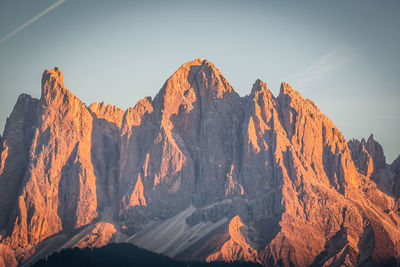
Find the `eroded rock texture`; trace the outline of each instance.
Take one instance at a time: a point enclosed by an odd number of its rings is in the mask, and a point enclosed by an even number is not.
[[[282,83],[279,95],[275,98],[261,79],[255,82],[249,95],[241,98],[211,62],[200,58],[181,66],[166,82],[154,99],[147,97],[125,111],[115,106],[95,103],[87,107],[64,87],[62,72],[57,68],[45,71],[42,80],[42,94],[39,101],[22,94],[7,122],[1,141],[0,176],[0,222],[2,249],[1,257],[26,262],[55,250],[70,246],[100,246],[110,242],[131,242],[148,249],[182,259],[213,260],[246,260],[273,266],[343,266],[395,264],[400,255],[399,199],[400,167],[399,159],[390,165],[386,163],[382,147],[372,138],[347,142],[335,125],[309,100],[304,98],[288,84]]]
[[[377,184],[378,188],[387,194],[398,198],[400,192],[397,187],[399,181],[396,170],[399,169],[398,159],[394,161],[391,166],[387,164],[384,154],[382,146],[374,139],[372,133],[366,142],[364,138],[359,141],[354,139],[349,141],[349,148],[351,149],[352,157],[359,172],[370,178]]]

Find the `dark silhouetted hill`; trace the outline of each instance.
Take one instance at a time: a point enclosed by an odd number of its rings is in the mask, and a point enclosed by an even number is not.
[[[70,248],[54,253],[48,257],[39,261],[32,265],[32,267],[51,267],[55,266],[60,267],[68,267],[72,266],[77,267],[83,266],[88,267],[95,267],[126,266],[133,267],[137,266],[143,267],[158,266],[169,267],[167,266],[182,267],[241,267],[262,266],[258,264],[246,262],[214,262],[210,263],[202,262],[186,262],[178,261],[166,256],[148,251],[128,243],[112,243],[103,247],[91,249],[92,248]]]

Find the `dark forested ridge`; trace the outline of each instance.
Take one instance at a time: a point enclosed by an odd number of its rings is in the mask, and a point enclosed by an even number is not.
[[[133,267],[137,266],[144,267],[157,266],[192,267],[243,267],[262,266],[258,264],[245,262],[214,262],[210,263],[202,262],[186,262],[178,261],[166,256],[148,251],[128,243],[112,243],[103,247],[94,249],[88,248],[78,249],[80,248],[70,248],[54,253],[48,257],[39,261],[32,265],[32,267],[51,267],[55,266],[60,267],[68,267],[72,266],[77,267],[83,266],[87,267],[118,266],[122,267],[127,266]]]

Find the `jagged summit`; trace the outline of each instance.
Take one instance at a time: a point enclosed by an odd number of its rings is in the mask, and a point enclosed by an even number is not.
[[[55,68],[45,70],[42,76],[42,96],[47,94],[50,93],[50,89],[63,89],[64,87],[64,78],[63,74],[59,68],[57,67],[53,67]]]
[[[20,94],[17,100],[17,102],[20,102],[31,101],[36,98],[33,98],[28,94],[23,93],[21,94]]]
[[[367,176],[377,184],[378,188],[390,195],[400,196],[400,182],[396,177],[396,173],[393,173],[393,168],[387,164],[382,146],[375,140],[372,133],[366,141],[363,137],[361,140],[353,139],[348,142],[348,145],[351,151],[352,158],[355,163],[357,170]]]
[[[302,98],[302,97],[299,92],[293,89],[291,85],[285,82],[282,82],[280,86],[280,90],[279,95],[278,97],[289,96],[291,98]]]
[[[254,90],[260,91],[258,90],[267,90],[268,88],[266,83],[260,79],[257,79],[254,83],[252,88],[252,92]]]
[[[50,106],[48,105],[61,107],[64,103],[68,103],[72,104],[73,102],[83,104],[80,100],[65,87],[64,82],[64,77],[62,71],[57,67],[53,67],[55,68],[45,70],[42,76],[41,89],[41,102],[45,105]]]
[[[204,63],[202,62],[208,62],[208,60],[201,58],[203,57],[198,57],[200,58],[197,58],[191,61],[189,61],[183,64],[184,66],[185,64],[192,65],[197,65],[201,64],[200,65]]]
[[[254,83],[251,90],[250,96],[254,96],[253,97],[258,93],[264,93],[271,97],[271,98],[275,98],[274,97],[272,93],[269,89],[266,83],[260,79],[257,79]]]
[[[267,266],[369,266],[395,262],[399,255],[400,233],[400,159],[389,166],[385,162],[382,147],[371,137],[366,141],[347,141],[336,126],[309,100],[304,98],[287,83],[282,83],[279,95],[275,98],[262,80],[255,80],[250,95],[240,97],[216,67],[209,61],[199,58],[184,64],[171,75],[154,99],[146,97],[125,111],[112,105],[94,103],[88,107],[65,88],[63,75],[57,67],[45,71],[42,80],[42,95],[39,101],[23,95],[18,99],[0,141],[0,262],[7,258],[29,265],[35,260],[63,247],[96,247],[112,242],[130,242],[147,249],[182,259],[197,260],[245,260],[259,262]]]
[[[212,62],[199,58],[186,63],[176,70],[166,82],[155,98],[155,106],[163,107],[164,117],[168,117],[174,114],[177,114],[181,107],[188,111],[193,108],[193,103],[198,99],[202,106],[215,100],[220,99],[232,93],[238,96],[234,91],[232,87]]]
[[[97,118],[104,119],[106,120],[114,123],[121,127],[122,120],[125,112],[123,109],[117,107],[117,106],[110,104],[106,105],[103,100],[102,102],[98,103],[95,102],[91,104],[88,108]]]
[[[266,83],[260,79],[257,79],[253,85],[253,87],[255,87],[268,88]]]
[[[63,84],[64,82],[64,78],[63,74],[60,69],[56,66],[53,68],[52,68],[45,70],[42,76],[42,84],[43,84],[47,81],[49,81],[52,77],[56,79],[58,81]]]

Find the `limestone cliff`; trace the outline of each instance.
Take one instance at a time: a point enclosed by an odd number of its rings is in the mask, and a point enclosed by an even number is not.
[[[134,243],[148,249],[182,259],[211,260],[246,260],[273,266],[335,266],[378,265],[384,263],[396,263],[400,255],[399,159],[390,165],[386,164],[382,147],[373,139],[347,141],[330,119],[321,112],[311,100],[305,99],[288,84],[282,82],[279,95],[274,96],[263,81],[257,79],[249,95],[240,97],[212,63],[203,59],[196,59],[181,66],[166,82],[154,99],[147,96],[126,111],[103,103],[86,106],[64,86],[63,75],[58,68],[45,70],[42,80],[42,93],[39,101],[22,94],[8,120],[1,140],[0,177],[0,223],[2,250],[0,261],[28,263],[50,252],[69,246],[100,246],[113,241]]]

